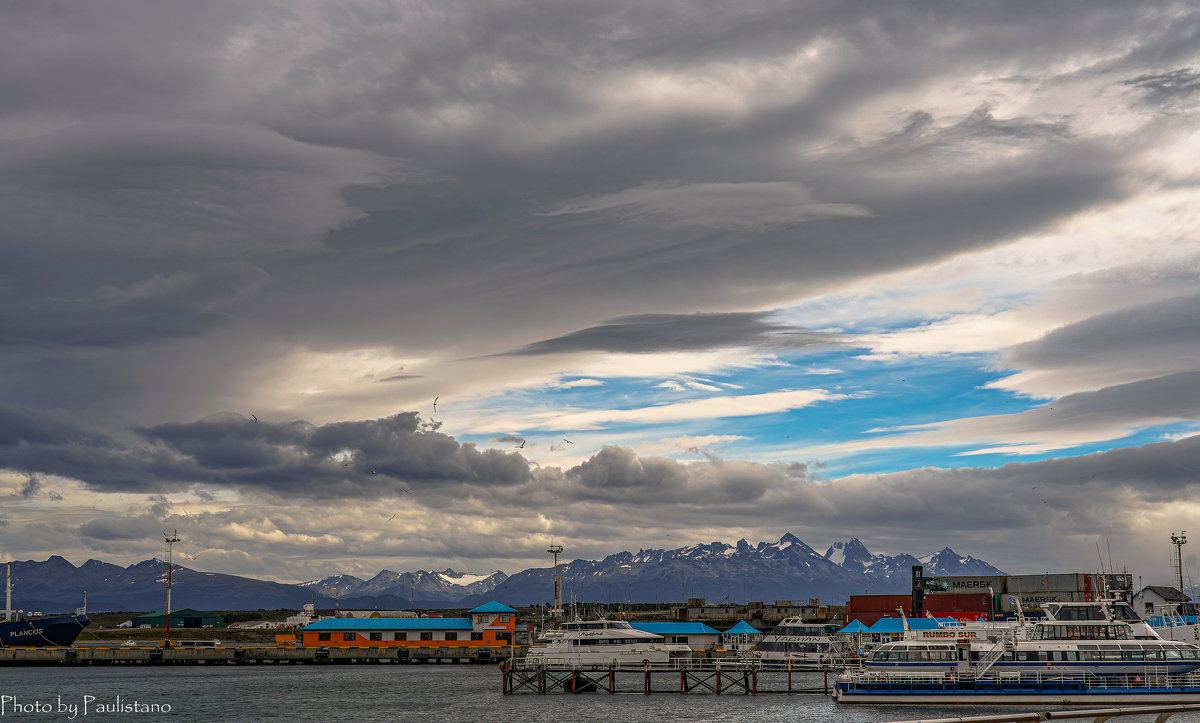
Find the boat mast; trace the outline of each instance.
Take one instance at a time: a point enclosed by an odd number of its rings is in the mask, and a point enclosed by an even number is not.
[[[12,593],[11,570],[11,563],[7,564],[6,581],[6,596],[5,617],[5,621],[11,621],[12,617],[12,610],[11,597]]]

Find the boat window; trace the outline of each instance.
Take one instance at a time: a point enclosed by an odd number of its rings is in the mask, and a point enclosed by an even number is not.
[[[873,652],[871,659],[877,661],[882,661],[887,659],[888,655],[888,651],[883,650]]]
[[[351,632],[343,632],[343,641],[355,641],[357,637],[357,633]]]
[[[403,632],[395,632],[393,635],[393,640],[398,641],[407,641],[407,633]]]
[[[1165,654],[1167,659],[1181,659],[1183,651],[1176,649],[1166,649]]]

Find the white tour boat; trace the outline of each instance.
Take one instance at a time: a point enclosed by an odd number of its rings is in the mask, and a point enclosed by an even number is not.
[[[625,621],[605,619],[565,622],[561,628],[529,648],[525,657],[525,663],[553,668],[573,669],[586,668],[595,669],[616,668],[658,667],[691,658],[692,651],[689,645],[682,643],[668,643],[663,636],[638,630]]]
[[[753,648],[752,656],[766,666],[782,666],[789,665],[794,667],[821,666],[839,663],[854,653],[854,645],[836,634],[840,627],[834,624],[805,622],[799,617],[787,617],[776,626]]]
[[[935,672],[960,677],[978,677],[990,672],[1077,675],[1139,675],[1150,667],[1164,674],[1177,675],[1200,669],[1200,646],[1161,639],[1124,601],[1099,601],[1083,603],[1048,603],[1043,607],[1044,617],[1007,628],[990,628],[984,625],[939,628],[935,631],[913,631],[902,640],[883,644],[871,651],[862,661],[862,672],[886,675]]]

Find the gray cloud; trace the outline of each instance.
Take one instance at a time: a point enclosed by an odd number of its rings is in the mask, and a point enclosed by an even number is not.
[[[1067,367],[1124,367],[1132,374],[1148,375],[1187,368],[1194,368],[1195,353],[1200,345],[1200,294],[1191,294],[1097,315],[1080,322],[1053,330],[1038,340],[1017,345],[1006,352],[1007,359],[1013,366],[1057,369]]]
[[[1188,101],[1200,91],[1200,71],[1193,67],[1175,69],[1167,72],[1141,75],[1124,82],[1141,90],[1147,103],[1157,106],[1171,106]]]
[[[738,346],[762,346],[778,348],[792,348],[836,342],[836,338],[826,334],[807,332],[792,326],[770,322],[771,314],[764,312],[706,313],[684,315],[648,314],[618,318],[556,338],[530,344],[512,354],[544,354],[595,351],[635,353],[702,350]]]
[[[65,347],[121,346],[203,334],[228,321],[223,311],[246,299],[268,282],[262,270],[243,264],[231,263],[197,272],[183,272],[141,280],[127,288],[105,287],[90,295],[73,298],[14,300],[0,311],[0,345],[20,345],[41,348],[51,345]]]
[[[0,467],[59,475],[80,480],[98,491],[150,492],[181,491],[194,484],[217,485],[268,495],[297,495],[322,499],[342,497],[374,498],[409,493],[415,485],[434,495],[439,484],[462,482],[487,487],[519,484],[529,476],[529,465],[521,456],[459,443],[444,434],[420,429],[416,413],[404,413],[387,419],[326,424],[256,422],[231,414],[191,423],[164,424],[137,430],[136,438],[123,442],[91,434],[36,412],[0,406],[0,433],[9,443],[0,447]],[[154,513],[160,517],[168,511],[163,508]]]
[[[34,497],[41,489],[42,485],[40,480],[35,475],[30,474],[27,478],[25,483],[18,492],[17,495],[22,498],[27,499]]]

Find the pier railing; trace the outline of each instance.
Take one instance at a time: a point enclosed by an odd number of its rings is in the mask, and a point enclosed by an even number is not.
[[[649,694],[653,692],[698,693],[757,695],[761,693],[810,694],[828,695],[831,691],[828,670],[818,686],[812,678],[801,673],[812,672],[812,668],[765,665],[761,661],[730,659],[680,659],[636,665],[584,665],[577,662],[573,665],[547,665],[540,661],[520,659],[500,664],[503,680],[502,693],[507,694],[521,692],[543,694],[593,692]]]

